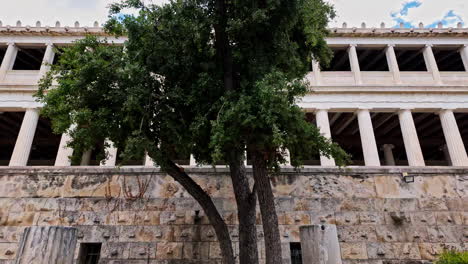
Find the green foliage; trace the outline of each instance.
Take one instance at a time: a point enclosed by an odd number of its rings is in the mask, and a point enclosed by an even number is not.
[[[322,137],[315,126],[306,122],[304,114],[295,102],[307,92],[307,84],[303,81],[311,62],[311,55],[325,64],[330,60],[331,53],[324,39],[327,34],[326,24],[334,15],[333,8],[322,0],[267,0],[255,2],[238,0],[229,1],[227,5],[226,30],[232,55],[234,90],[226,90],[223,81],[225,70],[219,54],[215,30],[220,20],[215,13],[216,0],[175,0],[163,6],[151,5],[145,6],[138,0],[127,0],[110,6],[111,15],[105,29],[116,36],[126,35],[128,39],[123,46],[111,45],[105,40],[90,36],[65,49],[57,65],[52,65],[52,70],[41,82],[38,99],[46,104],[42,113],[51,118],[56,132],[61,133],[73,124],[77,124],[70,131],[73,141],[69,144],[76,150],[74,159],[78,159],[81,152],[106,138],[112,140],[123,151],[123,158],[130,159],[146,150],[162,167],[167,158],[193,153],[198,161],[209,164],[225,159],[227,153],[233,150],[244,151],[246,146],[263,151],[271,168],[277,168],[284,160],[284,149],[289,149],[293,154],[293,164],[300,167],[302,160],[317,152],[334,157],[341,166],[349,159],[339,147]],[[138,15],[120,15],[125,8],[139,8]]]
[[[468,252],[466,252],[446,251],[448,252],[444,252],[437,261],[436,264],[468,264]]]

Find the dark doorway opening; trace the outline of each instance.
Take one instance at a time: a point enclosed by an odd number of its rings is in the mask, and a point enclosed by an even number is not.
[[[50,120],[49,120],[40,116],[37,126],[28,162],[28,166],[52,166],[54,165],[60,142],[62,136],[53,133]]]
[[[346,151],[351,157],[351,165],[363,166],[364,162],[359,127],[356,114],[354,113],[339,112],[337,113],[329,113],[330,126],[331,130],[332,137],[332,141],[340,145],[342,149]]]
[[[290,243],[291,262],[291,264],[302,264],[302,255],[301,246],[300,242],[294,242]]]
[[[425,160],[426,166],[450,166],[450,158],[447,154],[446,147],[446,143],[442,128],[440,119],[438,115],[433,113],[413,113],[413,117],[420,142],[421,147]]]
[[[81,243],[80,246],[79,254],[77,264],[98,264],[100,257],[101,247],[101,243]]]
[[[382,166],[391,165],[386,163],[384,151],[385,147],[393,147],[392,151],[394,160],[396,165],[408,165],[404,143],[399,120],[397,113],[371,113],[373,127],[377,145],[379,150],[379,155],[381,159]]]
[[[8,166],[21,126],[24,116],[25,112],[1,112],[0,115],[0,166]]]

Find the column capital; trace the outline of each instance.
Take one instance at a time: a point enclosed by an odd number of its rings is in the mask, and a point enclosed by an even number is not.
[[[454,112],[452,111],[456,110],[456,108],[443,108],[439,109],[436,113],[449,112]]]
[[[38,111],[42,108],[38,107],[27,107],[23,108],[25,111]]]
[[[425,44],[425,48],[429,48],[427,47],[432,48],[433,46],[433,44]]]
[[[53,48],[54,44],[55,43],[50,42],[46,42],[48,43],[45,43],[45,46],[49,47],[47,46],[52,46]]]
[[[394,48],[396,45],[394,44],[387,44],[387,48],[390,47]]]
[[[316,113],[320,111],[326,111],[327,112],[331,109],[329,108],[316,108],[316,110],[315,108],[313,112]]]
[[[382,144],[382,149],[393,149],[396,147],[392,144],[384,144],[383,146]]]
[[[462,45],[461,46],[461,47],[457,49],[457,52],[463,52],[467,47],[468,49],[468,44],[464,44]]]
[[[398,111],[398,113],[403,112],[410,111],[411,113],[413,109],[414,110],[416,108],[412,108],[408,107],[409,108],[402,108],[398,109],[397,113]]]
[[[357,47],[357,44],[356,44],[352,43],[354,44],[349,44],[349,47]]]
[[[9,42],[8,41],[7,46],[15,46],[16,45],[15,42]]]
[[[363,111],[369,111],[373,109],[374,108],[368,107],[360,107],[356,109],[355,112],[356,113]]]

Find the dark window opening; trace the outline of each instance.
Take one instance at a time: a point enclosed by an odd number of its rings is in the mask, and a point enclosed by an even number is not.
[[[13,70],[40,70],[44,56],[45,52],[45,48],[19,48],[17,54],[13,67]]]
[[[19,132],[25,112],[0,112],[0,166],[7,166],[9,163]]]
[[[352,113],[342,113],[329,113],[329,119],[332,137],[332,141],[337,143],[347,153],[351,156],[351,165],[357,165],[361,166],[364,165],[364,161],[362,149],[359,129],[358,122],[356,114]]]
[[[118,148],[117,154],[116,165],[125,166],[139,166],[144,165],[145,159],[145,154],[144,152],[138,153],[133,157],[129,159],[128,158],[124,159],[123,160],[122,154],[123,150],[119,149]]]
[[[28,166],[52,166],[54,165],[60,142],[61,138],[61,135],[54,134],[52,130],[50,120],[40,117],[37,125],[28,162]]]
[[[461,56],[461,55],[456,48],[450,48],[434,47],[433,50],[434,55],[439,71],[465,71],[465,70]]]
[[[423,49],[421,48],[395,48],[395,52],[397,59],[400,71],[427,71],[423,54]]]
[[[333,57],[329,65],[321,65],[322,71],[351,71],[350,63],[347,48],[343,47],[344,48],[332,48],[333,53]]]
[[[455,117],[457,122],[458,128],[460,132],[462,139],[464,143],[465,148],[468,152],[468,113],[455,113]]]
[[[399,119],[397,113],[371,113],[372,118],[372,122],[378,148],[379,148],[379,156],[381,160],[381,164],[384,166],[389,166],[393,164],[387,164],[385,154],[385,148],[391,149],[395,163],[395,165],[399,166],[404,165],[408,165],[404,143],[401,131]]]
[[[433,113],[413,113],[413,117],[416,128],[422,151],[425,161],[426,166],[450,166],[450,158],[445,148],[446,141],[443,133],[440,119],[438,115]]]
[[[290,243],[291,262],[291,264],[302,264],[302,257],[301,244],[298,242],[294,242]]]
[[[0,47],[0,64],[1,64],[5,55],[6,51],[6,47]]]
[[[98,264],[100,257],[101,247],[101,243],[81,243],[80,246],[79,254],[77,264]]]
[[[385,48],[359,48],[358,46],[357,50],[358,58],[361,71],[389,71],[386,55]]]

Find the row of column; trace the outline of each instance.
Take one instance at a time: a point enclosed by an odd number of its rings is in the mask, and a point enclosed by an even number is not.
[[[452,109],[445,109],[439,111],[439,115],[446,143],[447,151],[452,166],[468,166],[468,156]],[[39,109],[35,109],[31,108],[26,110],[25,114],[10,161],[8,166],[26,166],[28,161],[30,152],[39,118]],[[402,109],[398,111],[399,121],[409,166],[425,166],[425,162],[423,156],[412,114],[410,109]],[[368,166],[380,166],[380,160],[370,113],[369,109],[358,109],[356,113],[358,121],[360,135],[365,165]],[[69,158],[73,153],[73,149],[67,147],[67,143],[72,138],[66,133],[62,135],[55,163],[55,166],[71,166]],[[327,138],[331,139],[331,133],[327,109],[320,109],[316,111],[316,124],[322,134]],[[110,148],[107,149],[108,153],[108,158],[103,162],[102,166],[116,166],[117,151],[112,142],[108,141]],[[387,165],[395,164],[393,157],[391,145],[383,145],[384,157]],[[335,166],[335,162],[331,157],[320,156],[321,166]],[[88,151],[83,154],[82,165],[89,165],[89,159],[92,152]],[[153,161],[146,155],[145,162],[145,166],[150,166],[154,165]],[[190,161],[190,165],[196,165],[195,159],[191,156]]]
[[[427,70],[431,73],[435,83],[438,85],[442,84],[442,80],[440,74],[435,57],[433,53],[431,44],[427,44],[423,49],[423,55]],[[389,70],[392,74],[393,78],[395,84],[402,84],[399,67],[394,48],[396,46],[393,44],[389,44],[385,50],[385,53],[388,65]],[[348,48],[348,53],[351,70],[353,74],[356,85],[363,85],[361,73],[357,51],[356,49],[357,45],[352,43]],[[312,64],[312,69],[314,73],[315,85],[322,85],[320,67],[318,62],[314,60]],[[468,46],[464,45],[459,51],[461,55],[462,60],[465,67],[466,71],[468,71]]]
[[[18,51],[18,46],[14,43],[8,43],[7,49],[3,59],[0,66],[0,82],[4,81],[8,71],[12,70]],[[45,74],[50,68],[50,66],[53,62],[55,54],[54,49],[54,45],[51,43],[46,43],[46,48],[41,67],[39,71],[39,78],[45,75]]]
[[[447,150],[450,158],[450,162],[452,166],[468,166],[468,156],[452,109],[444,109],[439,111],[439,115],[446,143]],[[409,166],[425,166],[425,163],[417,134],[415,125],[412,114],[410,109],[402,109],[398,111],[399,121]],[[360,135],[365,165],[368,166],[381,166],[370,113],[369,109],[358,109],[357,114]],[[328,117],[328,111],[324,109],[316,110],[316,121],[321,133],[327,138],[331,138],[330,127]],[[384,145],[383,148],[386,164],[391,165],[395,164],[392,151],[393,145]],[[321,156],[321,166],[335,166],[334,160]]]

